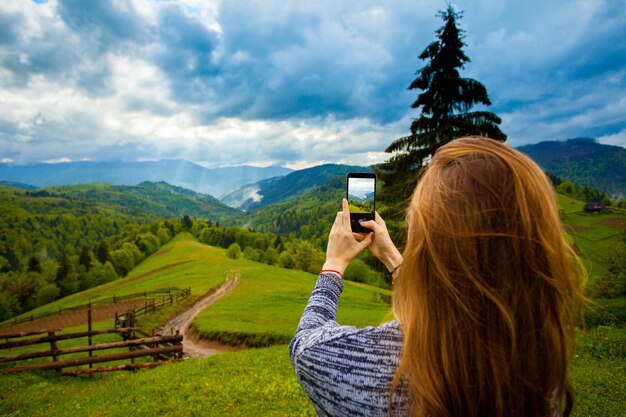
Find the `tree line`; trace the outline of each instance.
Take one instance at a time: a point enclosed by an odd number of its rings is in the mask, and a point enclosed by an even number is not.
[[[3,212],[1,216],[0,259],[0,322],[65,296],[126,276],[132,268],[157,250],[182,228],[180,220],[161,220],[150,223],[131,223],[125,219],[98,215],[77,216],[69,215],[32,215],[22,212]]]
[[[235,259],[242,257],[255,261],[290,269],[296,269],[318,274],[325,260],[324,250],[309,241],[291,236],[282,236],[234,226],[225,227],[216,222],[186,215],[179,218],[153,221],[148,223],[129,223],[115,218],[92,215],[80,217],[70,215],[54,216],[28,215],[24,213],[2,213],[3,232],[0,241],[0,322],[55,300],[126,276],[137,265],[182,231],[188,231],[202,243],[227,249],[226,256]],[[389,287],[383,275],[373,270],[360,260],[355,260],[344,274],[346,279],[384,287]]]

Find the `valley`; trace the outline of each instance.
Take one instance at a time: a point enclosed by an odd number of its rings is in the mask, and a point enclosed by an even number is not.
[[[21,328],[9,325],[15,320],[34,318],[29,327],[63,328],[63,332],[85,331],[85,311],[79,309],[89,301],[102,306],[103,314],[95,316],[94,329],[112,328],[114,316],[135,305],[113,302],[130,294],[159,294],[191,288],[190,297],[141,316],[138,324],[147,330],[160,328],[165,333],[185,328],[186,337],[205,350],[199,353],[189,344],[189,354],[198,357],[212,351],[213,357],[189,359],[150,370],[99,374],[92,379],[37,372],[0,376],[0,415],[73,416],[78,408],[83,415],[146,416],[155,414],[178,415],[313,415],[313,409],[294,376],[287,349],[324,258],[327,235],[345,191],[345,172],[363,167],[327,166],[307,169],[248,184],[258,196],[251,200],[240,199],[234,208],[206,194],[161,182],[142,182],[136,185],[87,184],[38,188],[1,185],[0,296],[1,334]],[[621,262],[626,249],[626,213],[615,203],[602,213],[586,213],[580,194],[604,196],[599,192],[561,182],[555,188],[564,228],[590,275],[584,292],[595,301],[578,321],[577,350],[572,373],[578,397],[574,415],[619,415],[624,401],[623,362],[626,357],[626,305]],[[338,322],[358,326],[376,325],[391,319],[389,277],[366,253],[346,270],[345,290],[339,303]],[[195,315],[173,319],[203,299],[212,302]],[[237,283],[213,298],[211,294],[235,276]],[[86,340],[59,342],[60,349],[85,344]],[[116,341],[112,335],[96,336],[96,344]],[[11,355],[30,351],[25,347],[12,349]],[[78,307],[71,319],[62,312]]]

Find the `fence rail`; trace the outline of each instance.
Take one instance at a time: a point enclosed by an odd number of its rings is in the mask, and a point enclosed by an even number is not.
[[[177,288],[164,288],[150,291],[146,291],[123,295],[119,296],[114,294],[112,297],[96,300],[91,302],[91,307],[96,306],[110,304],[115,304],[126,301],[143,298],[148,299],[153,299],[157,298],[168,297],[172,294],[176,294],[190,290],[189,288],[181,290]],[[18,325],[51,316],[73,311],[85,310],[89,308],[90,303],[82,304],[64,308],[59,306],[58,310],[46,312],[38,314],[31,314],[20,318],[16,317],[0,323],[0,328]]]
[[[123,327],[133,327],[137,318],[150,312],[153,312],[167,305],[171,305],[175,301],[184,299],[190,296],[191,292],[191,288],[189,287],[175,293],[169,293],[167,297],[164,296],[160,299],[151,299],[151,301],[146,303],[143,307],[139,307],[133,308],[122,314],[115,314],[114,328]]]
[[[54,331],[21,333],[3,336],[7,341],[0,344],[0,350],[42,344],[50,344],[50,350],[34,352],[29,352],[11,356],[0,356],[0,363],[20,362],[37,358],[52,357],[52,362],[16,366],[0,369],[0,373],[13,373],[25,371],[53,369],[60,373],[63,368],[90,365],[90,369],[83,369],[65,373],[74,375],[125,369],[136,369],[156,366],[160,365],[159,360],[163,360],[170,364],[172,359],[182,358],[183,348],[182,344],[183,336],[179,334],[159,336],[154,331],[151,337],[133,338],[135,331],[140,332],[142,328],[117,328],[111,329],[74,333],[58,334]],[[57,341],[96,336],[95,335],[114,333],[122,335],[127,340],[60,349],[57,346]],[[154,362],[148,365],[144,363],[138,364],[133,363],[106,367],[92,368],[93,364],[130,359],[133,362],[135,358],[151,356]],[[96,356],[92,356],[92,352],[121,348],[129,348],[128,352],[109,353]],[[89,352],[87,357],[60,360],[59,356],[78,353]],[[33,337],[43,333],[49,333],[43,337]],[[20,340],[12,340],[8,339],[21,338]],[[23,337],[31,337],[27,340]]]

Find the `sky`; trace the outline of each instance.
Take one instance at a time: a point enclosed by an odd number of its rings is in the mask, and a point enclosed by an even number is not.
[[[353,195],[360,198],[365,198],[369,194],[374,193],[375,184],[375,180],[372,178],[348,178],[348,194]]]
[[[19,164],[41,162],[184,159],[209,167],[249,164],[258,166],[279,165],[298,169],[327,162],[369,165],[389,158],[383,151],[395,138],[407,135],[410,122],[420,114],[410,107],[419,92],[406,89],[424,64],[417,56],[431,42],[442,23],[436,11],[446,9],[446,2],[430,0],[291,1],[131,0],[90,1],[72,0],[1,0],[0,5],[0,161]],[[459,25],[465,30],[465,51],[471,60],[461,74],[484,83],[493,104],[487,109],[499,115],[510,145],[515,146],[547,140],[563,140],[575,137],[596,137],[600,143],[626,146],[626,9],[619,0],[459,0],[450,4],[464,13]]]

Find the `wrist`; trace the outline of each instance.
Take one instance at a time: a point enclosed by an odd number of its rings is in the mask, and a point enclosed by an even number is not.
[[[347,263],[337,261],[327,260],[323,265],[322,270],[328,270],[335,271],[341,275],[342,277],[347,267]]]
[[[383,262],[390,273],[396,271],[403,261],[403,258],[399,251],[396,249],[393,253],[389,254],[389,255]]]

